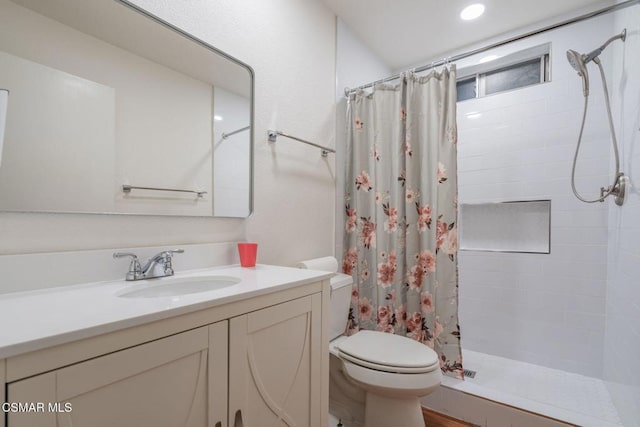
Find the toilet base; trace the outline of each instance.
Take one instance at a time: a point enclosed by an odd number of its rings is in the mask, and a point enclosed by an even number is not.
[[[419,397],[411,398],[394,398],[381,396],[371,392],[367,392],[366,396],[365,411],[365,427],[387,427],[391,426],[414,427],[424,427],[424,421]]]

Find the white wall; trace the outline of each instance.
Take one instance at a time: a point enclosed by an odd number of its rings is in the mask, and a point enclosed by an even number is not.
[[[605,16],[530,38],[458,63],[459,69],[489,54],[502,55],[551,41],[551,82],[483,98],[458,103],[459,203],[474,203],[522,200],[551,199],[551,254],[526,254],[461,251],[459,256],[460,290],[460,319],[463,346],[469,349],[598,377],[602,375],[607,257],[607,204],[583,204],[572,195],[570,183],[571,165],[581,118],[583,100],[580,79],[566,61],[565,50],[590,51],[614,33],[611,16]],[[599,187],[609,182],[609,149],[601,86],[597,69],[591,67],[591,88],[590,109],[577,172],[577,185],[589,198],[597,198]],[[609,51],[602,58],[605,66],[610,66],[612,58]]]
[[[344,191],[345,163],[346,154],[344,148],[346,144],[346,111],[347,105],[345,95],[345,88],[354,88],[392,75],[390,67],[377,57],[367,46],[363,44],[342,20],[336,17],[337,23],[336,80],[336,135],[337,139],[336,168],[337,172],[336,187],[336,200],[337,214],[335,224],[335,253],[339,260],[343,252],[344,216]]]
[[[204,242],[216,242],[248,239],[260,242],[259,263],[293,264],[296,260],[324,255],[333,252],[334,188],[335,176],[333,158],[322,159],[318,152],[306,146],[282,139],[273,146],[266,143],[266,129],[273,126],[295,135],[333,146],[335,135],[335,79],[335,26],[333,14],[319,1],[280,0],[265,2],[258,0],[241,1],[225,0],[213,2],[206,0],[157,1],[139,0],[139,5],[249,64],[255,69],[256,79],[255,214],[247,220],[204,218],[54,214],[0,214],[0,254]]]
[[[615,32],[627,27],[627,39],[624,44],[617,42],[611,48],[616,58],[613,68],[612,101],[616,126],[621,147],[621,169],[630,178],[631,186],[625,204],[621,207],[609,204],[609,232],[608,275],[604,356],[604,377],[625,427],[640,427],[640,372],[636,367],[640,353],[640,193],[638,187],[640,181],[640,79],[640,6],[636,5],[615,13]]]

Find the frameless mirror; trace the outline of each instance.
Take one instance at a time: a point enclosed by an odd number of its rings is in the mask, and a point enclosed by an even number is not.
[[[249,66],[123,0],[0,0],[0,89],[9,89],[4,144],[0,146],[0,211],[114,213],[164,215],[247,217],[252,211],[253,72]]]

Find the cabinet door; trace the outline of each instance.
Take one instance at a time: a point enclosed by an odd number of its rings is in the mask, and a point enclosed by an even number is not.
[[[322,358],[329,348],[322,348],[321,324],[321,295],[316,294],[277,305],[234,318],[230,320],[229,409],[230,427],[266,427],[285,426],[314,427],[326,426],[326,419],[321,410],[322,370]]]
[[[227,321],[207,327],[203,327],[84,362],[14,383],[8,384],[8,401],[13,402],[42,402],[45,406],[42,411],[9,413],[8,427],[117,427],[215,427],[217,422],[222,426],[226,425],[226,408],[223,414],[217,414],[215,409],[220,407],[219,397],[226,405],[226,396],[220,396],[218,390],[221,381],[226,391],[227,366],[217,366],[210,362],[217,360],[220,350],[227,354]],[[221,343],[215,343],[215,353],[210,355],[209,348],[214,346],[212,339],[222,339]],[[48,406],[57,402],[61,404],[57,408]]]

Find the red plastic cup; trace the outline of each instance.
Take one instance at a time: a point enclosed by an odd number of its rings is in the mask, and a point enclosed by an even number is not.
[[[238,250],[240,259],[240,263],[242,267],[255,267],[256,264],[257,250],[258,243],[238,243]]]

